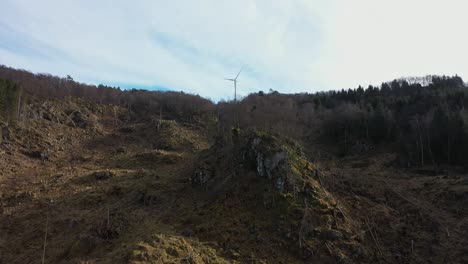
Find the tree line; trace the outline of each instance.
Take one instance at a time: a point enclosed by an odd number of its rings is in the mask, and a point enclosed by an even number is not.
[[[128,90],[102,85],[95,86],[76,82],[69,76],[62,78],[45,74],[34,74],[27,71],[0,66],[0,119],[6,122],[13,121],[21,106],[34,99],[65,99],[71,97],[78,97],[94,102],[105,104],[111,104],[127,108],[131,114],[131,118],[151,121],[163,115],[165,119],[176,119],[183,122],[191,123],[216,116],[220,135],[229,135],[233,127],[250,128],[258,129],[291,137],[305,144],[326,144],[332,147],[342,155],[348,155],[373,147],[380,147],[399,153],[400,160],[408,165],[447,164],[463,165],[468,163],[468,89],[460,76],[436,76],[414,77],[395,80],[376,86],[360,87],[345,90],[313,93],[283,94],[274,91],[253,93],[236,102],[220,102],[216,104],[200,96],[178,92],[163,92],[132,89]]]
[[[376,147],[380,147],[400,153],[400,161],[407,165],[450,164],[463,165],[468,163],[468,90],[460,76],[427,76],[422,78],[414,78],[400,79],[384,83],[379,86],[358,87],[354,89],[314,93],[290,94],[281,94],[275,91],[255,93],[251,94],[236,104],[225,102],[218,104],[220,115],[231,126],[238,124],[242,127],[251,127],[281,134],[297,139],[306,144],[316,142],[325,143],[336,148],[341,156]]]
[[[132,118],[145,119],[150,120],[155,115],[162,115],[168,119],[176,119],[189,122],[192,122],[212,113],[214,108],[213,102],[198,95],[189,94],[181,92],[171,92],[151,91],[136,89],[124,90],[119,87],[114,87],[103,85],[90,85],[74,81],[72,77],[68,76],[64,78],[59,77],[48,74],[34,74],[24,70],[20,70],[0,65],[0,79],[4,82],[8,82],[9,87],[20,87],[24,96],[24,103],[28,103],[28,100],[37,99],[58,99],[63,100],[67,98],[74,97],[82,98],[92,102],[117,105],[128,109]],[[5,101],[12,102],[9,96]]]

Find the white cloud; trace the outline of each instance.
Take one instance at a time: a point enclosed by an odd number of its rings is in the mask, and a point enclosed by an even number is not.
[[[2,34],[0,38],[11,38],[9,46],[0,42],[0,63],[36,71],[64,75],[69,74],[82,81],[109,83],[131,83],[137,85],[158,85],[200,94],[216,99],[232,97],[232,84],[222,79],[235,75],[241,65],[247,66],[240,78],[239,89],[241,94],[272,88],[285,92],[312,91],[350,87],[360,84],[377,83],[406,75],[423,75],[433,73],[457,73],[468,76],[468,71],[465,48],[468,43],[464,30],[463,13],[467,6],[463,1],[398,0],[390,1],[368,0],[335,0],[331,1],[307,0],[259,0],[225,1],[221,0],[137,1],[47,0],[43,1],[23,0],[3,0],[0,9],[0,27],[10,27],[16,34]],[[15,41],[19,42],[38,43],[48,57],[36,57],[21,49],[16,49],[10,44]]]
[[[331,81],[336,87],[354,87],[359,84],[377,83],[399,77],[432,74],[459,74],[463,76],[468,76],[468,65],[466,47],[468,43],[468,37],[465,32],[466,22],[464,16],[468,6],[468,2],[456,0],[437,1],[431,0],[396,0],[390,1],[368,0],[357,0],[353,1],[341,1],[334,11],[334,15],[324,30],[329,34],[326,38],[329,48],[323,56],[324,73],[327,79],[339,78],[339,81]]]

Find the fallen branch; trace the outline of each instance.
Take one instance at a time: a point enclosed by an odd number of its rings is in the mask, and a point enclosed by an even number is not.
[[[337,205],[336,207],[340,212],[343,216],[346,221],[347,219],[347,217],[346,216],[339,206]]]
[[[331,256],[334,256],[333,251],[331,249],[329,245],[329,242],[326,242],[325,244]]]
[[[379,245],[375,235],[374,234],[369,224],[369,221],[367,215],[366,218],[366,222],[365,220],[366,226],[367,226],[373,240],[381,256],[383,256],[383,253]]]

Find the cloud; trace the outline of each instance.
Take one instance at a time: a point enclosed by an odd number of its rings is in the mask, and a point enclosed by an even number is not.
[[[133,1],[113,0],[96,1],[46,0],[42,1],[24,0],[2,0],[0,12],[0,63],[35,71],[72,76],[77,80],[96,83],[121,83],[142,87],[161,86],[198,94],[216,99],[233,97],[232,83],[222,80],[236,74],[241,66],[246,66],[239,81],[239,93],[245,95],[253,91],[273,89],[285,92],[297,92],[344,88],[369,83],[376,83],[407,75],[421,75],[433,73],[468,73],[467,61],[463,57],[468,38],[463,35],[463,11],[468,6],[462,1],[451,0],[443,1],[397,0],[393,1],[365,0],[346,1],[342,0],[323,1],[315,0],[251,0],[229,1],[222,0],[178,1],[147,0]]]
[[[406,76],[418,76],[430,74],[460,74],[468,77],[468,63],[465,48],[468,44],[468,37],[464,31],[466,23],[463,17],[468,5],[467,1],[451,0],[444,1],[424,0],[401,0],[385,1],[357,0],[355,1],[341,1],[337,4],[329,23],[325,26],[325,30],[328,34],[325,38],[329,47],[323,57],[324,74],[326,79],[340,79],[332,83],[336,86],[347,87],[354,87],[360,84],[377,83],[399,77]]]

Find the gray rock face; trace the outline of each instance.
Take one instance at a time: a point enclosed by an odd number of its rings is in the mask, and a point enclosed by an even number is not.
[[[254,140],[253,138],[252,145],[255,146],[256,146],[260,144],[261,140],[260,138],[255,138]]]
[[[281,168],[285,163],[287,157],[287,153],[283,150],[279,150],[278,152],[272,154],[270,153],[266,153],[259,147],[262,142],[261,138],[253,138],[251,145],[251,150],[256,163],[256,171],[260,177],[266,177],[273,182],[275,188],[281,192],[285,190],[287,184],[286,175],[284,175],[284,170],[281,170]]]
[[[280,191],[284,191],[284,190],[286,186],[286,181],[285,177],[280,177],[276,178],[276,179],[274,183],[275,187],[275,188],[279,190]]]

